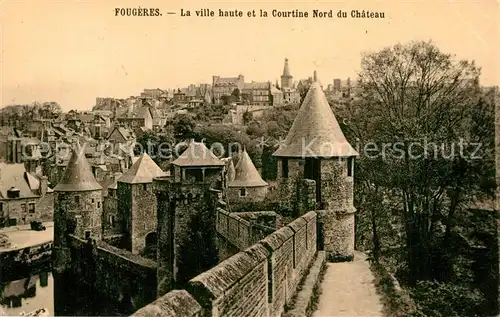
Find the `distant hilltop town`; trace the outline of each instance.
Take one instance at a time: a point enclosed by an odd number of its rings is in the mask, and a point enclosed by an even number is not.
[[[33,220],[52,220],[52,187],[59,182],[70,158],[68,145],[77,141],[86,145],[84,151],[96,179],[102,187],[106,188],[131,167],[134,159],[134,146],[144,133],[163,133],[177,116],[194,117],[204,111],[214,110],[208,115],[211,123],[238,127],[247,125],[247,117],[259,118],[265,110],[300,104],[313,81],[313,77],[295,80],[290,69],[289,61],[285,58],[280,80],[259,82],[246,82],[242,74],[230,78],[213,75],[211,84],[192,84],[185,88],[173,89],[147,88],[138,95],[122,98],[97,97],[92,110],[63,112],[56,102],[35,103],[31,106],[19,105],[3,107],[0,119],[0,165],[0,169],[6,177],[0,177],[3,201],[0,205],[0,227],[27,224]],[[340,102],[356,97],[356,85],[349,79],[335,79],[323,89],[328,99]],[[28,197],[25,202],[21,197]]]

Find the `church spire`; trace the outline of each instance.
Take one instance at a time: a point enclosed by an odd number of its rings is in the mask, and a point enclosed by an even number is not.
[[[283,75],[281,76],[286,77],[291,77],[289,68],[288,63],[288,58],[285,58],[284,68],[283,71]]]

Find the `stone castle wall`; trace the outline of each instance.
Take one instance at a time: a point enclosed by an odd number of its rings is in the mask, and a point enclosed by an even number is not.
[[[159,247],[157,255],[158,265],[158,293],[162,295],[174,288],[184,284],[191,278],[217,264],[219,260],[217,255],[216,210],[215,206],[218,198],[218,192],[210,190],[210,184],[188,185],[172,183],[166,179],[155,181],[157,200],[158,243]]]
[[[156,214],[157,210],[156,201],[156,197],[153,190],[153,183],[148,183],[146,184],[136,184],[132,185],[132,231],[132,253],[139,254],[144,250],[145,245],[146,235],[152,232],[156,232]]]
[[[132,316],[152,316],[156,315],[193,317],[212,316],[252,316],[261,317],[280,316],[286,304],[290,302],[300,282],[316,253],[316,212],[310,212],[291,223],[217,265],[213,268],[191,279],[184,290],[171,291],[150,304],[135,312]]]
[[[156,299],[156,263],[151,260],[143,258],[128,251],[111,246],[101,242],[86,241],[70,234],[68,238],[69,247],[71,251],[71,265],[67,268],[77,280],[84,284],[89,285],[97,294],[114,302],[123,303],[128,306],[131,306],[135,310]]]
[[[72,192],[56,192],[56,202],[54,210],[54,247],[66,247],[66,234],[70,233],[82,238],[85,237],[86,232],[89,231],[92,238],[97,239],[101,239],[102,201],[102,194],[100,190],[95,191],[84,191],[76,193]]]
[[[108,189],[108,196],[104,197],[103,204],[103,213],[102,220],[103,236],[105,237],[124,233],[123,232],[123,213],[119,212],[118,205],[118,199],[116,195],[116,190],[112,189]]]

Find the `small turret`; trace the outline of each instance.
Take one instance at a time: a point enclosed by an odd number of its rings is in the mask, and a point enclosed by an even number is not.
[[[267,193],[268,183],[264,181],[253,163],[245,148],[240,156],[240,158],[235,168],[235,176],[233,180],[228,181],[228,193],[230,202],[247,201],[260,201],[264,199]]]

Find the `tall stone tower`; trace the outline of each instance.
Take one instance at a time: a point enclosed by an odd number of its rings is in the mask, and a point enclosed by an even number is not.
[[[147,153],[143,153],[135,162],[117,181],[118,210],[123,214],[123,226],[122,230],[126,233],[127,239],[127,245],[133,254],[140,254],[146,248],[146,242],[150,242],[156,244],[156,199],[153,188],[153,178],[157,177],[161,177],[166,175]]]
[[[83,239],[88,239],[101,240],[102,236],[101,224],[102,210],[102,188],[95,179],[92,173],[91,168],[85,157],[84,149],[77,144],[72,150],[72,154],[62,179],[54,189],[56,195],[55,199],[54,222],[54,270],[64,270],[70,258],[67,237],[69,233]]]
[[[218,253],[216,243],[215,208],[224,183],[223,174],[224,163],[215,156],[203,143],[199,143],[192,140],[181,156],[172,162],[171,177],[155,178],[155,189],[157,197],[158,236],[157,263],[158,267],[157,276],[158,286],[157,295],[161,296],[175,287],[181,287],[191,278],[214,266],[218,263]]]
[[[283,73],[281,77],[281,89],[291,89],[292,87],[293,81],[293,77],[290,73],[288,62],[288,60],[289,59],[285,58]]]
[[[354,159],[358,154],[345,138],[321,88],[315,72],[312,83],[283,145],[273,155],[278,158],[278,176],[284,194],[293,197],[295,193],[300,192],[301,180],[306,179],[315,181],[315,187],[316,205],[323,210],[320,214],[320,220],[323,225],[319,239],[330,261],[351,260],[354,254],[354,217],[355,209],[353,203],[353,179]]]

